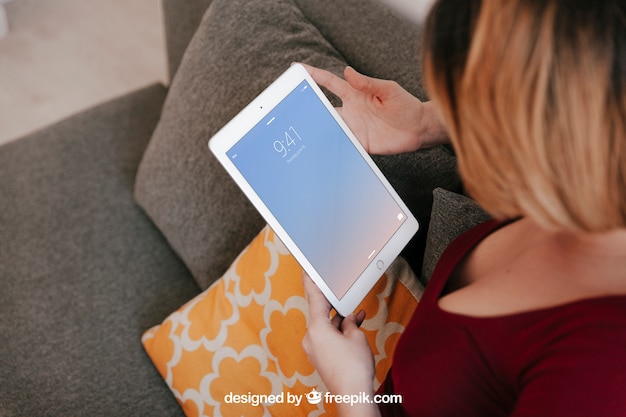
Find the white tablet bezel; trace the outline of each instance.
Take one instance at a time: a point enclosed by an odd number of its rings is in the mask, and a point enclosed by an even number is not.
[[[303,66],[295,63],[208,141],[209,148],[219,161],[299,263],[321,290],[338,313],[345,316],[355,311],[354,310],[417,231],[419,226],[415,218],[376,165]],[[372,260],[363,272],[339,300],[332,290],[318,273],[248,182],[233,163],[227,154],[230,149],[261,121],[289,94],[303,81],[307,80],[315,93],[351,141],[392,197],[404,212],[407,217],[393,236]]]

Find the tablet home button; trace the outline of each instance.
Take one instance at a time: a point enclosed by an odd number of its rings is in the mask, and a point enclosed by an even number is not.
[[[383,270],[385,265],[385,264],[382,260],[378,260],[377,263],[377,267],[379,270]]]

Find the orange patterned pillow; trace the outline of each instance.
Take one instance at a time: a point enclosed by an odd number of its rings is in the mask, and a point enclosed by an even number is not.
[[[334,404],[315,399],[313,394],[326,393],[326,388],[303,351],[302,344],[308,321],[308,308],[302,285],[301,268],[269,227],[265,228],[239,256],[221,279],[168,317],[163,323],[148,330],[141,338],[146,351],[188,416],[335,416]],[[375,356],[376,372],[375,388],[384,380],[398,339],[417,305],[422,289],[406,262],[398,258],[359,306],[366,311],[366,318],[361,326],[367,337]]]

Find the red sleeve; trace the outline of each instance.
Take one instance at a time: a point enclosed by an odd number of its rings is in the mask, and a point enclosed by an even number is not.
[[[384,404],[382,403],[378,405],[381,417],[408,417],[408,415],[405,411],[400,404]],[[391,371],[390,369],[387,376],[375,394],[394,394],[393,382],[391,376]]]
[[[540,365],[528,371],[529,377],[520,390],[512,417],[589,417],[626,417],[626,329],[604,329],[603,334],[608,337],[598,337],[588,340],[587,345],[580,345],[568,352],[562,352],[550,358],[545,365]]]

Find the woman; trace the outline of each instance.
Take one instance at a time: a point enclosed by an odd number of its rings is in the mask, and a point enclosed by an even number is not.
[[[374,80],[346,68],[345,81],[327,72],[309,67],[314,79],[343,99],[341,114],[370,153],[399,153],[445,142],[449,135],[458,157],[459,169],[468,193],[497,219],[479,226],[457,239],[441,258],[418,309],[397,346],[391,371],[379,392],[403,394],[403,405],[395,406],[368,404],[338,405],[341,415],[482,416],[626,416],[626,6],[622,0],[586,1],[558,0],[439,0],[432,9],[425,30],[425,82],[434,101],[422,104],[391,81]],[[358,328],[363,313],[329,320],[330,306],[316,287],[304,277],[312,320],[303,346],[332,394],[373,394],[373,359],[365,338]],[[398,139],[391,144],[378,139],[390,136]]]

